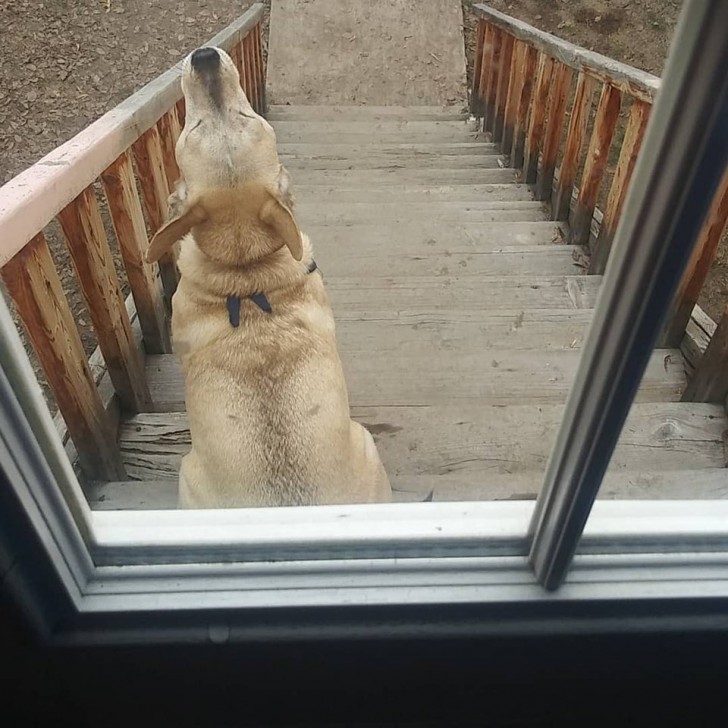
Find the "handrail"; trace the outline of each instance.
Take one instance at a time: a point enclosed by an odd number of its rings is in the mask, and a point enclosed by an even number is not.
[[[177,281],[177,268],[172,254],[153,267],[144,262],[149,239],[163,223],[167,213],[167,199],[179,173],[173,151],[184,121],[180,62],[65,143],[0,188],[0,274],[52,390],[67,432],[73,444],[83,473],[90,479],[111,480],[125,477],[116,432],[119,409],[130,413],[155,409],[146,380],[144,355],[171,351],[167,309]],[[266,7],[259,2],[208,42],[228,51],[239,72],[241,84],[256,112],[265,112],[265,79],[261,27]],[[55,218],[59,222],[99,347],[87,361],[77,323],[69,304],[44,229]],[[125,301],[106,231],[112,226],[132,298]],[[100,202],[98,189],[103,189],[106,208]]]
[[[653,101],[662,81],[648,73],[577,46],[482,4],[472,7],[479,19],[471,98],[471,112],[482,119],[483,131],[489,131],[526,184],[534,185],[535,198],[551,202],[552,219],[567,221],[569,242],[589,247],[589,274],[604,274],[652,109]],[[679,287],[661,341],[663,347],[690,346],[688,326],[728,222],[728,173],[706,217],[694,256]],[[719,346],[713,346],[704,366],[713,371]],[[721,399],[721,387],[715,384],[703,395]],[[612,177],[608,191],[600,201],[600,191]],[[699,389],[695,386],[687,387],[687,396]],[[705,376],[698,371],[699,363],[693,376]]]
[[[158,121],[181,97],[181,75],[182,59],[171,68],[105,114],[74,137],[55,149],[0,188],[0,268],[16,254],[71,201],[93,182],[115,160]],[[266,7],[261,3],[256,3],[243,15],[212,38],[210,44],[227,50],[237,45],[248,32],[261,21]]]
[[[631,96],[651,103],[660,87],[661,81],[659,77],[598,53],[590,51],[482,4],[475,4],[472,8],[476,15],[531,46],[579,72],[583,72],[599,81],[608,81],[612,85]]]

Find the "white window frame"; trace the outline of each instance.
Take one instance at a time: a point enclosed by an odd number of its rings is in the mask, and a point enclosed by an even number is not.
[[[586,376],[599,351],[614,367],[619,353],[608,333],[606,312],[592,328],[561,430],[538,502],[432,503],[310,508],[152,512],[91,512],[72,470],[4,301],[0,301],[0,405],[0,488],[0,589],[11,597],[43,639],[67,643],[288,639],[307,637],[426,636],[464,634],[541,634],[659,630],[724,629],[728,626],[728,501],[593,502],[631,397],[609,400],[612,429],[601,431],[606,443],[596,457],[575,426],[584,402],[609,380]],[[679,46],[666,73],[687,82],[695,59],[716,51],[710,41],[728,15],[726,4],[691,2],[681,16]],[[620,296],[637,304],[633,279],[621,278],[627,257],[635,252],[637,230],[626,223],[619,229],[601,303],[616,317],[627,311],[608,308],[620,285],[633,285]],[[681,99],[677,92],[660,96],[646,144],[659,151],[661,163],[676,149],[662,148]],[[674,285],[690,251],[690,245],[654,246],[643,225],[640,253],[631,263],[664,274],[665,246],[675,255]],[[649,183],[639,204],[640,183],[636,183],[624,217],[652,214]],[[634,178],[649,181],[657,160],[645,153]],[[644,291],[650,300],[670,297],[669,284]],[[713,72],[718,89],[702,77],[701,82],[714,96],[721,88],[728,105],[728,89]],[[700,218],[700,210],[686,200],[680,214]],[[633,375],[644,364],[636,355],[630,359]],[[663,193],[657,203],[675,208],[675,201]],[[705,130],[712,120],[693,114]],[[616,379],[626,376],[624,367],[611,370]],[[579,467],[565,468],[580,453]],[[624,333],[625,318],[612,329]]]

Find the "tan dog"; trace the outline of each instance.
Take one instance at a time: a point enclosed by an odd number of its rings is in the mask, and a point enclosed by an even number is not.
[[[251,111],[242,125],[235,110],[244,108],[236,70],[221,51],[216,73],[195,63],[194,54],[182,80],[188,107],[186,125],[177,147],[178,162],[185,179],[172,203],[179,213],[153,237],[147,258],[155,262],[183,237],[179,262],[181,280],[173,301],[173,338],[185,375],[187,409],[193,448],[182,460],[179,497],[181,507],[196,508],[349,503],[390,501],[391,489],[371,434],[350,419],[347,390],[336,346],[333,316],[320,273],[316,272],[310,241],[300,231],[288,204],[288,179],[278,162],[272,128]]]

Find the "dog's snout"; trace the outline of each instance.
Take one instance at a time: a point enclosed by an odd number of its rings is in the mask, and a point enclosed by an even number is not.
[[[191,59],[191,63],[194,70],[199,72],[216,70],[220,64],[220,56],[215,48],[207,47],[196,49],[192,54]]]

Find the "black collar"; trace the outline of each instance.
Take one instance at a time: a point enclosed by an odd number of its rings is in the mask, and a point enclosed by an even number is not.
[[[232,295],[227,297],[226,302],[230,324],[237,329],[240,323],[240,318],[241,298],[248,299],[255,303],[264,313],[272,313],[272,309],[268,300],[264,293],[255,293],[248,296],[241,297]],[[309,275],[318,269],[316,262],[313,260],[306,270]]]

